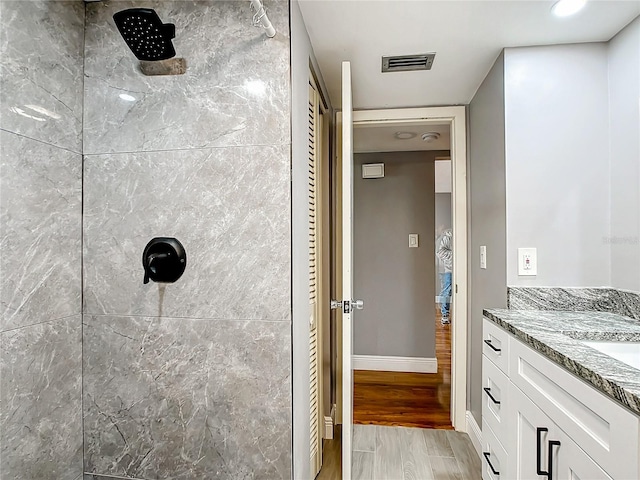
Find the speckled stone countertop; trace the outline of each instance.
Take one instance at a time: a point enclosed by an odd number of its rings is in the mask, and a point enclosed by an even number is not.
[[[622,341],[640,341],[640,321],[612,313],[587,311],[583,312],[490,309],[483,311],[485,317],[497,324],[534,349],[617,401],[640,416],[640,370],[615,359],[580,342],[579,340]]]

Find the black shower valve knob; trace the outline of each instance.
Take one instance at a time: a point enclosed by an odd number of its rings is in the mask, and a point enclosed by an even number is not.
[[[144,249],[142,260],[144,271],[144,278],[143,283],[146,284],[151,280],[159,283],[172,283],[178,280],[182,275],[186,267],[186,253],[184,247],[177,239],[170,237],[156,237],[151,240]]]

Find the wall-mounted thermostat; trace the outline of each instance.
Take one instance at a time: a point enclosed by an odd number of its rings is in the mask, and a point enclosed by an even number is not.
[[[384,178],[384,163],[376,163],[374,164],[362,164],[362,178]]]

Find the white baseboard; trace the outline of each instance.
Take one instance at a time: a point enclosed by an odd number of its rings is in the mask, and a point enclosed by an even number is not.
[[[323,438],[329,440],[333,439],[334,437],[333,433],[334,431],[333,420],[331,416],[324,416],[324,434]]]
[[[438,373],[437,358],[402,357],[390,356],[356,355],[352,355],[352,368],[355,370],[363,370],[386,371],[418,373]]]
[[[476,451],[479,457],[483,456],[482,455],[482,434],[481,429],[478,425],[470,411],[466,411],[466,428],[467,432]]]

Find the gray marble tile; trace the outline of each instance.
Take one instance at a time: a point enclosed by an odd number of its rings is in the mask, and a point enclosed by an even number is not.
[[[75,480],[82,472],[82,466],[81,345],[81,318],[79,314],[69,318],[22,328],[0,334],[0,438],[0,477],[4,480],[36,479],[41,480]]]
[[[402,480],[404,475],[401,457],[400,434],[400,429],[396,427],[376,426],[376,447],[374,472],[373,479]]]
[[[278,33],[273,39],[268,39],[262,29],[250,27],[252,15],[247,2],[229,1],[180,1],[172,2],[143,0],[132,2],[120,1],[91,3],[87,5],[84,130],[84,153],[128,152],[217,146],[290,144],[290,108],[289,7],[287,1],[267,0],[266,4],[270,18]],[[178,56],[186,58],[187,72],[183,76],[147,77],[138,72],[138,63],[121,38],[112,19],[113,13],[132,6],[155,8],[162,20],[176,24],[175,48]],[[133,101],[122,100],[121,93],[134,97]]]
[[[492,309],[483,311],[483,315],[509,332],[517,338],[551,360],[557,363],[597,389],[636,413],[640,415],[640,370],[607,355],[584,344],[580,340],[617,341],[640,341],[640,323],[636,320],[611,313],[586,311],[580,312]]]
[[[81,178],[82,160],[81,155],[7,132],[0,131],[0,233],[0,271],[0,331],[7,330],[80,313],[81,291]]]
[[[94,156],[85,158],[84,237],[85,311],[89,313],[125,314],[205,318],[290,320],[290,251],[289,148],[282,146],[267,147],[234,147],[184,151]],[[187,252],[187,267],[183,277],[162,289],[157,283],[143,284],[142,252],[148,241],[157,236],[173,236],[181,241]]]
[[[371,452],[354,451],[352,455],[352,476],[353,480],[374,480],[373,474],[375,458],[375,454]]]
[[[98,474],[152,479],[165,478],[188,480],[199,478],[291,478],[291,347],[290,324],[282,322],[262,322],[214,321],[85,315],[84,340],[85,471]]]
[[[72,150],[80,154],[82,133],[84,6],[80,1],[61,1],[34,0],[30,1],[2,1],[2,27],[0,31],[0,122],[0,128]]]
[[[353,425],[353,439],[352,450],[364,452],[374,452],[376,444],[376,425]]]
[[[421,429],[411,428],[402,428],[400,442],[401,454],[404,476],[404,480],[432,480],[433,476],[424,436]]]

